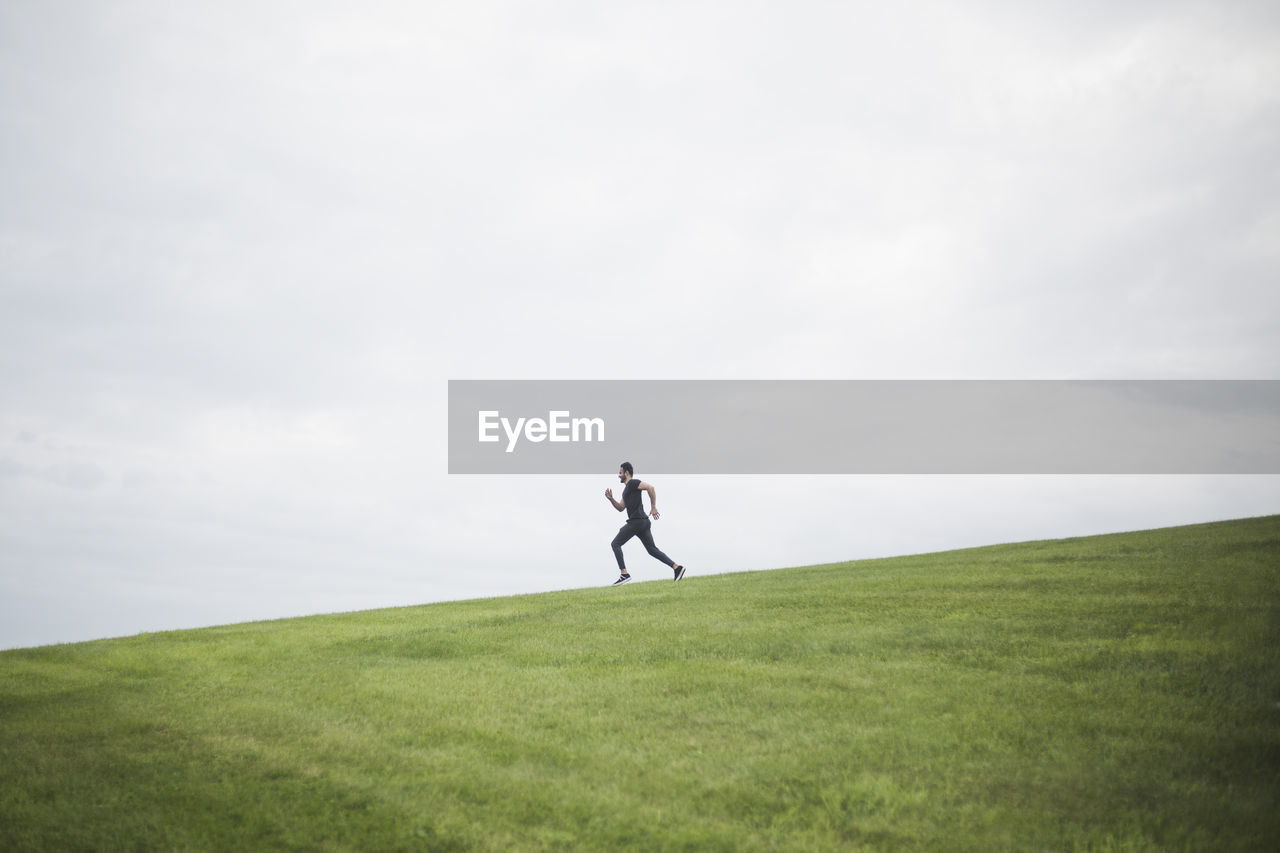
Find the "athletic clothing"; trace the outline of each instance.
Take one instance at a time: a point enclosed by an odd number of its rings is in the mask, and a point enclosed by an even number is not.
[[[652,524],[643,507],[641,481],[633,476],[625,485],[622,495],[622,502],[627,512],[628,521],[618,532],[611,545],[621,572],[626,573],[622,549],[622,545],[634,537],[639,538],[649,554],[670,567],[675,568],[675,563],[655,545],[651,531]]]
[[[628,521],[646,520],[647,516],[643,508],[642,497],[642,492],[639,487],[641,481],[633,477],[625,485],[622,495],[622,502],[626,508]]]
[[[611,545],[620,570],[626,572],[622,549],[622,545],[634,537],[639,538],[649,554],[670,567],[674,568],[675,564],[666,554],[659,550],[654,542],[651,531],[652,524],[648,518],[643,516],[637,519],[629,519],[627,523],[620,528]]]

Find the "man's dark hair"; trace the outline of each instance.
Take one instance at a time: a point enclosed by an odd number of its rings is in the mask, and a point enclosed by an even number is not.
[[[629,462],[623,462],[620,467],[630,475],[634,476],[634,470],[632,464]]]

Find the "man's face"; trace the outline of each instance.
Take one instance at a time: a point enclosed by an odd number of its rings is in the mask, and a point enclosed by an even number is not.
[[[618,476],[619,480],[622,484],[626,482],[626,474],[625,469],[619,469]]]

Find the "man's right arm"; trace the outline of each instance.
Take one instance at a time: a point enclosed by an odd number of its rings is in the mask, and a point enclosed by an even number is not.
[[[605,496],[612,504],[616,510],[620,512],[625,509],[625,504],[613,498],[612,489],[605,489]]]

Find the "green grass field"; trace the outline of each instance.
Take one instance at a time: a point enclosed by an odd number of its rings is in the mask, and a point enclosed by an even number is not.
[[[544,594],[266,622],[0,653],[0,850],[894,850],[1276,850],[1280,841],[1280,516],[1134,533],[996,546],[954,552]]]

